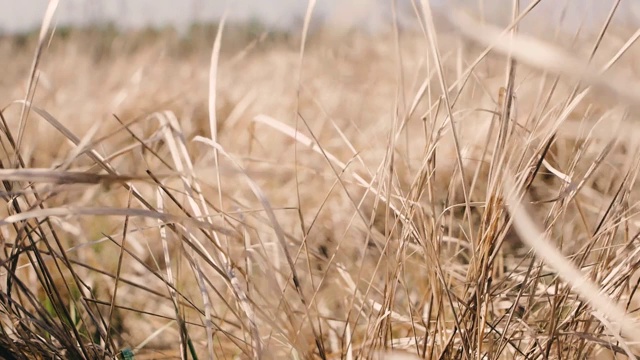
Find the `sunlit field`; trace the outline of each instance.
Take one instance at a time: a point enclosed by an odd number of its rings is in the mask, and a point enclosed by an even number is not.
[[[501,27],[484,21],[472,12],[433,13],[426,4],[416,4],[413,27],[392,25],[374,33],[314,26],[308,17],[293,32],[275,32],[256,24],[195,25],[184,35],[170,29],[121,32],[112,28],[54,29],[45,15],[42,32],[1,37],[0,192],[4,205],[0,219],[0,359],[631,359],[640,354],[640,325],[637,320],[640,253],[637,174],[640,169],[638,60],[637,29],[605,23],[573,32],[554,25],[519,28],[521,8]]]

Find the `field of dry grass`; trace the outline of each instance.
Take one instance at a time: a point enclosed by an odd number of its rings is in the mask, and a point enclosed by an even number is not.
[[[2,116],[0,162],[1,196],[5,204],[0,221],[0,358],[139,359],[272,358],[373,359],[597,359],[634,358],[640,351],[637,311],[640,255],[637,175],[640,168],[636,33],[618,27],[574,34],[551,30],[538,32],[534,38],[477,23],[459,13],[449,27],[436,26],[424,10],[424,29],[376,34],[313,32],[305,40],[298,34],[270,34],[256,28],[228,25],[216,38],[218,27],[200,26],[183,38],[168,30],[120,34],[112,30],[58,30],[54,36],[7,36],[0,39]]]

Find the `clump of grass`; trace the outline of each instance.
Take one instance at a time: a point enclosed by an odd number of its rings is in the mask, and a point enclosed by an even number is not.
[[[42,358],[363,358],[601,358],[605,356],[636,356],[638,260],[636,202],[639,150],[636,141],[635,34],[618,28],[614,38],[607,21],[598,33],[531,37],[518,24],[535,5],[520,10],[514,1],[511,25],[501,30],[452,10],[446,30],[434,23],[432,10],[425,1],[415,9],[423,31],[395,30],[385,35],[308,33],[312,10],[310,6],[297,46],[289,35],[266,43],[262,33],[236,47],[225,45],[226,24],[195,28],[187,51],[166,51],[175,34],[150,33],[130,46],[126,34],[107,33],[105,43],[87,47],[88,40],[71,32],[51,41],[50,11],[36,40],[17,48],[10,38],[0,40],[0,50],[12,55],[0,94],[7,105],[0,114],[0,176],[5,207],[0,226],[4,251],[0,260],[0,357],[11,359]],[[94,49],[110,49],[97,63]]]

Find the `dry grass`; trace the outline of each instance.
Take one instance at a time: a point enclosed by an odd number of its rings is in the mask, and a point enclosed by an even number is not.
[[[199,27],[183,40],[170,31],[118,34],[111,31],[64,31],[50,39],[49,35],[0,38],[0,52],[6,60],[0,78],[0,97],[3,101],[0,170],[5,208],[0,225],[3,252],[0,258],[0,358],[197,358],[420,358],[449,359],[633,358],[640,350],[637,321],[640,218],[636,206],[640,161],[636,59],[639,53],[633,32],[618,28],[575,34],[543,32],[529,39],[515,26],[499,30],[454,12],[450,29],[434,23],[426,2],[417,7],[426,32],[392,31],[384,35],[315,33],[307,36],[265,34],[236,27]]]

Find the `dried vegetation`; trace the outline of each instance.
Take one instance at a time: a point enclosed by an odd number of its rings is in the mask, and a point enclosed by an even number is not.
[[[513,26],[499,30],[452,11],[452,27],[435,26],[429,8],[419,7],[420,28],[374,35],[315,32],[307,37],[270,34],[240,27],[197,27],[184,38],[167,31],[119,34],[110,30],[59,30],[55,36],[10,36],[0,40],[4,63],[0,79],[2,196],[0,298],[0,357],[7,359],[40,358],[325,358],[534,359],[631,358],[640,353],[636,323],[640,221],[637,212],[639,155],[636,33],[619,28],[573,34],[525,31]]]

